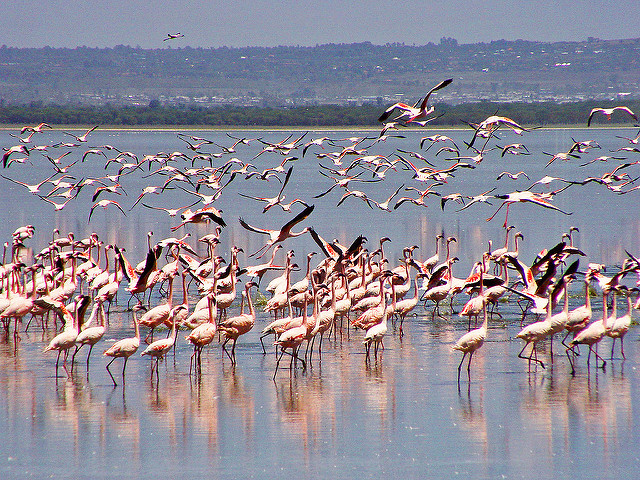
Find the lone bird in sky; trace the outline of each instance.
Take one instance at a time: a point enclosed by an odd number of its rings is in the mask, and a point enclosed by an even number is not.
[[[179,32],[174,34],[168,33],[166,38],[163,39],[163,41],[165,41],[175,39],[182,37],[185,35]]]

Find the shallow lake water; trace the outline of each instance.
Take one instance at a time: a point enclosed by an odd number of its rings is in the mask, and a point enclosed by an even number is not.
[[[201,376],[189,375],[190,346],[179,331],[177,347],[160,365],[157,379],[151,375],[151,360],[136,353],[127,364],[126,385],[113,386],[102,353],[113,341],[132,335],[132,319],[123,282],[117,304],[111,307],[108,332],[92,353],[89,373],[85,367],[86,350],[80,353],[72,376],[55,375],[56,354],[41,352],[56,332],[22,324],[18,343],[11,334],[0,343],[0,478],[149,478],[185,476],[223,478],[271,478],[289,475],[306,478],[370,478],[393,474],[413,478],[631,478],[640,466],[638,418],[640,377],[637,329],[633,326],[625,340],[625,362],[617,349],[610,361],[611,339],[604,339],[599,351],[608,361],[605,369],[586,366],[586,348],[582,349],[573,375],[559,339],[540,345],[539,353],[548,368],[529,368],[518,356],[523,343],[515,337],[521,327],[521,312],[514,298],[501,304],[490,321],[486,344],[474,355],[469,379],[464,368],[460,384],[456,377],[461,354],[450,347],[467,329],[467,322],[444,306],[443,317],[432,316],[433,304],[420,305],[405,322],[403,338],[390,326],[379,360],[365,361],[362,331],[345,331],[324,341],[321,358],[316,351],[307,369],[290,369],[285,358],[274,381],[275,357],[270,337],[263,355],[258,336],[270,318],[259,305],[255,329],[239,339],[234,368],[216,341],[204,351]],[[462,206],[450,201],[442,211],[438,197],[427,197],[428,208],[407,204],[386,213],[352,197],[336,208],[343,191],[339,188],[314,200],[334,182],[319,174],[319,163],[332,167],[333,162],[313,155],[340,149],[326,144],[323,149],[312,145],[303,158],[299,149],[290,153],[299,157],[285,192],[288,201],[298,197],[316,206],[312,214],[293,230],[311,226],[326,239],[347,244],[363,233],[373,251],[382,235],[392,238],[384,247],[392,267],[397,265],[404,246],[419,245],[413,254],[421,260],[433,255],[437,233],[458,238],[451,251],[461,260],[452,267],[455,276],[464,278],[493,240],[493,249],[504,244],[504,209],[490,223],[485,220],[501,205],[499,198],[456,212]],[[153,241],[190,232],[189,242],[203,257],[207,253],[197,238],[213,231],[214,224],[191,224],[171,233],[178,221],[159,211],[132,206],[143,187],[167,180],[145,168],[120,178],[127,195],[102,195],[121,204],[127,216],[114,209],[96,208],[88,224],[93,187],[88,186],[60,212],[19,186],[1,178],[0,238],[9,243],[14,229],[32,223],[35,236],[25,241],[27,262],[51,240],[53,228],[82,239],[95,231],[105,243],[118,243],[134,265],[145,258],[148,231],[153,231]],[[609,172],[622,161],[596,162],[581,168],[580,164],[601,155],[622,155],[630,162],[640,160],[637,153],[610,153],[627,143],[615,135],[634,137],[636,128],[536,129],[519,136],[499,129],[499,145],[523,141],[532,155],[504,155],[492,150],[475,169],[460,169],[437,191],[474,196],[496,187],[494,194],[523,190],[546,174],[577,181]],[[638,190],[621,196],[594,182],[570,187],[551,201],[571,216],[527,204],[512,204],[508,221],[524,234],[519,258],[529,264],[540,250],[554,246],[571,225],[579,228],[573,241],[587,255],[579,260],[583,272],[588,262],[605,263],[614,272],[629,253],[639,254]],[[272,197],[280,187],[279,182],[236,178],[215,202],[227,224],[216,252],[228,260],[231,245],[242,247],[241,266],[263,262],[247,256],[264,244],[265,238],[241,228],[238,217],[257,227],[280,228],[293,215],[274,208],[263,215],[262,205],[237,193]],[[141,157],[159,152],[188,151],[173,131],[122,131],[97,129],[60,164],[80,159],[86,149],[111,144]],[[441,168],[452,164],[435,153],[440,146],[419,150],[420,138],[439,132],[451,136],[460,147],[471,138],[472,130],[441,131],[405,129],[398,132],[406,138],[390,138],[367,149],[369,153],[393,157],[397,150],[419,151]],[[382,182],[350,185],[381,202],[400,185],[426,188],[398,165]],[[28,164],[12,164],[3,175],[32,184],[53,173],[52,164],[34,151]],[[284,157],[269,152],[252,159],[264,146],[255,140],[214,161],[215,167],[234,156],[261,169],[278,165]],[[91,156],[69,169],[77,179],[113,174],[120,166],[113,163],[105,170],[105,157]],[[542,153],[567,151],[573,140],[597,140],[602,147],[565,162],[558,159],[545,169],[549,157]],[[148,205],[176,208],[199,199],[177,188],[143,198]],[[303,277],[306,254],[318,248],[308,234],[287,241],[303,271],[293,273],[293,282]],[[228,131],[235,136],[279,142],[292,131]],[[323,136],[338,139],[379,133],[374,131],[310,131],[302,142]],[[188,131],[227,147],[234,143],[223,131]],[[570,309],[584,302],[582,282],[576,280],[570,290]],[[70,140],[57,129],[38,136],[37,145]],[[503,171],[525,171],[531,179],[495,179]],[[602,299],[594,298],[594,319],[600,316]],[[453,304],[457,313],[468,297],[461,294]],[[280,273],[267,273],[261,284],[261,295],[268,281]],[[48,151],[53,158],[68,151],[59,147]],[[634,179],[640,167],[633,165],[625,169]],[[189,292],[190,304],[199,299],[193,286]],[[111,366],[118,379],[122,361]],[[180,160],[174,164],[186,169],[192,163]],[[15,144],[6,131],[4,146]],[[150,304],[161,302],[156,290]],[[627,304],[618,300],[619,313]],[[219,152],[215,145],[203,151]]]

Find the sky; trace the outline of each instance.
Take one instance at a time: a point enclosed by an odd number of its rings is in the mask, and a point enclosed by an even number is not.
[[[376,44],[398,42],[413,45],[436,43],[443,37],[455,38],[459,43],[487,42],[492,40],[579,41],[592,37],[614,39],[640,37],[640,2],[636,0],[548,0],[544,2],[521,0],[444,1],[384,0],[299,0],[294,2],[287,0],[222,1],[218,0],[145,0],[5,0],[0,3],[1,45],[16,47],[112,47],[119,45],[147,48],[191,47],[298,46],[314,46],[318,44],[369,42]],[[163,41],[168,33],[184,33],[182,38]]]

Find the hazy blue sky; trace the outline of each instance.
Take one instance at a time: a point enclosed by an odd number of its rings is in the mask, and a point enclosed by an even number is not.
[[[376,44],[395,42],[419,45],[438,41],[443,36],[456,38],[461,44],[502,39],[512,40],[519,39],[547,41],[583,40],[590,36],[608,39],[640,37],[640,0],[634,0],[549,0],[544,2],[513,0],[454,1],[318,0],[279,1],[273,0],[238,1],[200,0],[152,0],[5,0],[0,3],[1,45],[21,47],[68,47],[85,46],[110,47],[121,44],[147,48],[189,46],[193,47],[303,45],[370,41]],[[166,42],[162,41],[168,32],[182,32],[186,37]]]

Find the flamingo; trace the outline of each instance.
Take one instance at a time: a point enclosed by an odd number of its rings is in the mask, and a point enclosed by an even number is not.
[[[597,107],[592,109],[589,115],[587,123],[587,127],[589,127],[593,117],[596,113],[600,113],[606,115],[609,120],[611,119],[611,115],[617,110],[624,112],[628,114],[636,121],[638,121],[637,115],[629,108],[625,106],[617,106],[612,108],[607,108]]]
[[[64,331],[54,337],[43,351],[43,353],[53,350],[58,350],[58,355],[56,361],[56,378],[58,374],[59,359],[62,352],[64,352],[63,363],[63,367],[68,376],[71,373],[67,370],[66,361],[70,350],[75,344],[79,331],[77,320],[77,316],[72,315],[62,302],[56,301],[49,301],[43,300],[40,305],[53,309],[61,315],[65,323]],[[85,303],[89,301],[89,297],[85,296],[79,296],[76,300],[76,313],[78,310],[78,303]]]
[[[72,365],[79,350],[85,345],[89,345],[89,351],[87,355],[86,362],[87,373],[88,373],[90,357],[94,345],[102,339],[106,331],[105,322],[105,313],[103,307],[103,302],[99,301],[95,303],[94,308],[87,324],[81,324],[84,316],[84,310],[80,313],[76,313],[81,330],[76,338],[75,345],[76,348],[72,356]],[[88,326],[96,316],[100,316],[100,321],[97,326],[89,327]],[[86,302],[86,307],[88,307],[88,302]]]
[[[403,323],[407,315],[415,308],[418,303],[419,299],[418,290],[419,292],[418,282],[419,278],[427,275],[417,271],[414,281],[414,296],[410,298],[401,300],[395,304],[394,313],[400,317],[400,321],[399,334],[401,338],[403,335]]]
[[[387,327],[388,313],[386,306],[380,322],[367,329],[363,342],[366,348],[366,355],[365,360],[369,360],[369,353],[371,344],[374,343],[374,357],[377,362],[377,356],[379,345],[384,349],[383,338],[386,334],[388,329]],[[395,284],[391,281],[392,295],[392,310],[393,312],[396,308]],[[386,272],[380,276],[387,278],[394,275],[390,272]]]
[[[5,152],[2,157],[3,168],[6,168],[8,165],[8,161],[10,156],[15,153],[22,153],[29,156],[29,149],[23,144],[19,145],[13,146],[9,148],[5,148]]]
[[[464,334],[452,347],[454,350],[463,351],[463,356],[458,367],[458,373],[457,377],[459,385],[460,379],[460,373],[465,358],[469,353],[469,358],[467,368],[469,380],[470,378],[470,366],[473,354],[483,345],[487,334],[488,320],[486,305],[484,301],[482,310],[483,312],[483,322],[481,326]],[[481,266],[480,275],[480,284],[482,284],[484,271],[484,266]]]
[[[503,202],[492,216],[486,219],[487,221],[491,221],[503,206],[507,205],[507,212],[504,224],[503,224],[506,229],[508,216],[509,206],[513,203],[524,203],[526,202],[531,203],[550,209],[558,211],[566,215],[571,215],[571,212],[566,212],[548,201],[548,195],[535,193],[530,191],[516,191],[503,195],[494,195],[495,198],[503,199]]]
[[[479,124],[475,129],[474,136],[468,146],[472,147],[476,139],[480,134],[481,132],[488,131],[489,135],[487,139],[487,143],[494,130],[498,129],[502,124],[513,130],[516,134],[520,134],[528,129],[521,126],[510,118],[502,116],[492,115],[487,118]]]
[[[621,346],[621,355],[626,361],[626,357],[624,351],[623,339],[631,326],[632,316],[632,309],[633,307],[630,292],[627,292],[627,302],[628,306],[627,313],[621,317],[617,317],[616,313],[617,311],[615,295],[614,292],[613,309],[613,313],[611,317],[611,323],[608,322],[606,331],[606,335],[613,339],[611,351],[611,359],[613,359],[615,340],[619,337]],[[619,289],[627,289],[623,286],[620,286]]]
[[[175,344],[177,332],[176,325],[176,314],[183,306],[179,305],[176,307],[172,308],[169,314],[169,318],[171,319],[172,323],[171,331],[169,337],[155,341],[148,345],[146,349],[141,354],[141,356],[150,355],[155,361],[152,365],[151,373],[153,376],[154,369],[155,367],[156,376],[158,376],[158,363],[169,351]]]
[[[569,352],[575,354],[575,347],[580,344],[585,344],[589,346],[589,353],[587,359],[587,366],[589,366],[592,351],[596,357],[596,368],[598,359],[602,360],[602,368],[606,366],[606,362],[597,352],[597,344],[601,341],[605,334],[608,327],[607,322],[608,318],[607,311],[607,298],[608,290],[603,292],[603,311],[602,318],[591,323],[577,334],[570,343],[566,351],[571,367],[571,374],[575,375],[575,369],[574,364]],[[594,350],[594,344],[596,349]]]
[[[250,281],[245,284],[245,289],[243,293],[246,298],[248,303],[249,313],[229,318],[219,324],[219,329],[225,339],[222,345],[223,350],[229,357],[233,365],[235,365],[235,349],[238,337],[250,331],[253,327],[255,323],[256,314],[253,306],[250,294],[250,288],[258,285],[254,282]],[[225,345],[229,340],[233,340],[231,354],[225,349]]]
[[[97,202],[91,207],[88,222],[89,223],[92,215],[96,207],[101,207],[106,210],[106,208],[110,205],[115,205],[122,213],[122,214],[126,216],[126,214],[122,208],[118,203],[118,202],[111,200],[104,199]]]
[[[263,229],[252,226],[248,224],[241,218],[239,220],[240,224],[246,229],[253,232],[268,235],[269,239],[266,244],[254,253],[249,256],[252,257],[261,252],[263,253],[256,258],[261,258],[271,247],[278,243],[282,242],[288,238],[300,236],[311,230],[308,226],[301,231],[295,233],[291,231],[294,226],[308,217],[314,210],[314,205],[310,205],[305,208],[279,230]]]
[[[85,132],[83,135],[77,136],[71,133],[67,132],[62,132],[65,134],[71,136],[75,138],[77,142],[87,142],[87,136],[99,126],[97,125],[96,125]]]
[[[277,195],[274,197],[269,198],[265,197],[260,197],[252,196],[241,193],[238,194],[244,197],[259,201],[265,202],[266,204],[263,208],[262,213],[266,213],[269,209],[276,205],[281,205],[283,200],[285,199],[283,192],[289,181],[293,168],[294,167],[290,167],[287,172],[283,183]]]
[[[151,329],[145,340],[146,341],[150,336],[153,341],[153,333],[155,328],[169,318],[169,315],[172,309],[173,285],[174,278],[169,276],[169,288],[168,299],[166,303],[157,306],[147,311],[139,320],[139,325],[149,327]]]
[[[402,112],[396,119],[401,119],[407,123],[425,118],[434,111],[434,107],[432,106],[427,110],[427,103],[432,93],[447,86],[452,83],[453,79],[446,79],[439,83],[430,90],[422,100],[418,108],[418,103],[412,106],[399,102],[388,107],[378,119],[378,121],[383,122],[389,118],[396,109]]]
[[[292,369],[294,360],[300,360],[303,366],[303,370],[306,370],[306,362],[298,356],[298,351],[301,344],[306,339],[309,332],[307,313],[307,304],[305,299],[304,305],[302,311],[302,323],[298,326],[289,329],[283,332],[280,336],[274,343],[276,347],[280,346],[280,354],[277,359],[276,366],[273,378],[275,380],[282,356],[286,353],[292,357],[290,366]],[[287,348],[291,350],[291,352],[287,352]]]
[[[43,122],[38,124],[38,125],[34,127],[30,126],[23,126],[21,129],[20,134],[23,134],[28,131],[39,133],[42,133],[43,129],[48,128],[48,129],[52,129],[52,127],[46,123]]]
[[[214,293],[209,293],[206,298],[208,303],[207,314],[207,321],[194,328],[190,334],[184,338],[194,346],[194,352],[191,357],[190,366],[190,375],[192,364],[195,364],[196,371],[201,371],[201,356],[203,348],[213,341],[218,330],[216,322],[217,314],[217,306]]]
[[[104,356],[113,357],[106,366],[106,368],[115,386],[118,385],[110,370],[109,366],[114,362],[116,358],[124,358],[124,363],[122,372],[123,384],[125,380],[125,374],[128,358],[134,354],[138,350],[140,343],[140,337],[139,326],[137,316],[137,312],[143,309],[142,304],[139,303],[133,307],[133,322],[136,336],[122,339],[116,342],[103,353]]]
[[[585,304],[578,307],[568,312],[568,317],[565,326],[567,333],[561,343],[567,348],[571,348],[565,343],[567,337],[572,333],[575,335],[578,332],[584,329],[588,324],[592,315],[589,286],[590,286],[591,275],[588,273],[585,279]]]

